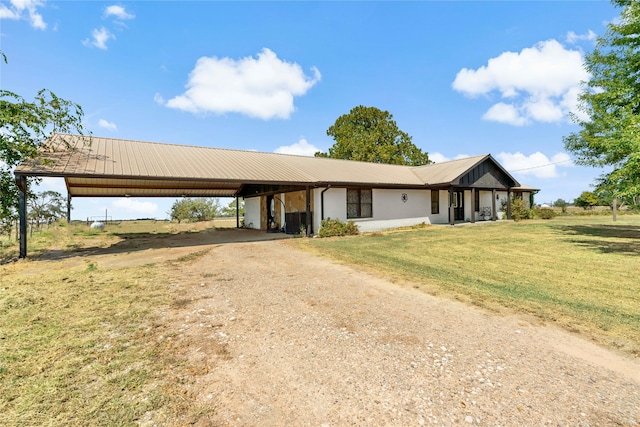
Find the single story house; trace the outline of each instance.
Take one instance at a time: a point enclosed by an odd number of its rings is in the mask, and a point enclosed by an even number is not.
[[[309,235],[319,229],[322,219],[354,220],[363,232],[421,223],[450,224],[509,218],[511,198],[518,197],[532,204],[537,189],[521,185],[489,154],[416,167],[215,148],[169,144],[77,135],[55,134],[46,143],[38,158],[24,162],[15,169],[15,178],[24,198],[28,177],[61,177],[65,179],[69,200],[74,197],[230,197],[243,198],[245,202],[244,226],[260,230],[298,233],[302,229]],[[21,256],[26,256],[26,203],[24,199],[21,211],[21,232],[24,236],[24,255],[21,242]]]

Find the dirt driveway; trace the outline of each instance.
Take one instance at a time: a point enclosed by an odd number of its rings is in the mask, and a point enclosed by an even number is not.
[[[216,408],[212,425],[246,426],[251,425],[339,426],[344,425],[414,425],[565,426],[640,425],[640,361],[605,350],[570,334],[514,316],[502,316],[448,300],[433,297],[409,286],[403,287],[295,249],[287,240],[203,245],[190,250],[211,249],[205,255],[173,271],[171,280],[183,302],[177,310],[162,314],[175,333],[175,344],[201,372],[191,385],[200,405]]]

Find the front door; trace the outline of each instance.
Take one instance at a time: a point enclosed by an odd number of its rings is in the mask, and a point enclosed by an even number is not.
[[[454,221],[464,221],[464,191],[453,191],[453,199],[452,201],[454,209]]]

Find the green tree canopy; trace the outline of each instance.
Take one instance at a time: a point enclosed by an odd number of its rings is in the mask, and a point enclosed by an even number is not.
[[[224,217],[236,217],[236,201],[239,199],[234,199],[226,206],[222,207],[220,214]],[[241,216],[244,216],[244,200],[239,200],[238,214]]]
[[[36,227],[39,227],[41,223],[49,224],[57,219],[62,218],[66,215],[66,202],[61,193],[54,191],[44,191],[30,197],[28,201],[29,207],[29,216],[35,223]]]
[[[327,135],[332,137],[336,142],[326,153],[320,152],[316,153],[315,157],[326,157],[377,163],[411,165],[417,166],[431,163],[427,154],[413,144],[411,136],[399,129],[391,114],[387,111],[383,111],[375,107],[366,107],[361,105],[353,108],[350,112],[339,117],[336,121],[327,131]]]
[[[584,115],[573,115],[574,120],[582,129],[564,138],[565,148],[576,156],[577,163],[597,167],[611,166],[613,171],[603,175],[602,179],[610,189],[614,189],[616,197],[634,196],[640,194],[640,78],[640,3],[635,0],[613,0],[614,4],[623,8],[620,21],[609,24],[606,34],[598,39],[595,50],[585,56],[585,67],[592,77],[584,86],[583,91],[579,97],[580,109]]]
[[[598,205],[600,201],[598,195],[593,192],[583,191],[579,197],[574,200],[574,204],[579,207],[586,209],[590,209]]]
[[[59,97],[49,90],[43,89],[38,92],[33,101],[28,101],[21,96],[8,90],[0,89],[0,231],[8,229],[17,216],[19,199],[19,193],[12,174],[14,167],[25,160],[35,157],[44,146],[53,132],[84,134],[84,127],[82,122],[83,112],[79,105]],[[6,56],[0,51],[0,56],[6,64]]]
[[[171,219],[180,222],[184,221],[189,222],[208,221],[214,219],[219,213],[220,205],[217,198],[182,198],[174,202],[169,213]]]

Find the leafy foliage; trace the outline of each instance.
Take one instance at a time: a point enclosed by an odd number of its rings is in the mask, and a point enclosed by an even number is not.
[[[564,138],[565,148],[577,156],[577,163],[597,167],[612,166],[613,170],[603,176],[602,180],[609,189],[613,189],[616,197],[633,196],[640,194],[640,135],[637,130],[640,125],[640,81],[637,77],[640,73],[640,2],[628,0],[613,0],[614,4],[623,8],[619,22],[610,23],[606,34],[598,39],[595,50],[585,56],[585,67],[592,77],[586,84],[579,98],[581,111],[584,115],[574,115],[573,119],[582,129]]]
[[[586,209],[591,209],[599,204],[599,199],[598,195],[593,192],[583,191],[579,197],[574,200],[574,204],[579,207]]]
[[[236,207],[238,199],[234,199],[226,206],[222,207],[221,212],[220,210],[220,215],[224,217],[236,217]],[[239,208],[238,210],[239,216],[244,216],[244,201],[240,199],[239,204]]]
[[[169,213],[171,219],[179,223],[183,221],[188,222],[208,221],[213,219],[219,214],[220,206],[219,202],[217,198],[184,198],[175,201]]]
[[[0,89],[0,232],[17,219],[19,192],[12,175],[12,171],[15,166],[28,159],[36,157],[40,149],[54,149],[46,145],[52,133],[75,133],[84,134],[84,127],[82,122],[83,112],[79,105],[59,97],[50,90],[43,89],[38,92],[33,101],[27,101],[21,96],[8,90]],[[1,51],[3,59],[6,64],[6,57]]]
[[[360,234],[357,225],[353,221],[343,222],[337,219],[329,219],[322,220],[320,229],[318,233],[318,237],[331,237],[338,236],[355,235]]]
[[[544,219],[551,219],[555,217],[557,213],[553,210],[548,208],[538,208],[533,210],[533,216],[537,218]],[[565,210],[566,212],[566,208],[565,206]]]
[[[532,210],[528,209],[526,204],[524,200],[520,198],[516,198],[511,201],[511,218],[515,221],[519,221],[525,219],[531,219],[533,215]]]
[[[566,213],[568,204],[564,199],[560,198],[553,203],[553,207],[554,206],[561,209],[562,213]]]
[[[361,105],[353,108],[350,112],[339,117],[336,121],[327,131],[327,135],[332,137],[336,142],[328,151],[328,153],[316,152],[315,157],[327,157],[376,163],[410,165],[418,166],[431,163],[427,153],[425,153],[413,143],[411,136],[399,129],[391,114],[387,111],[383,111],[375,107],[366,107]]]
[[[57,219],[62,218],[66,215],[66,202],[61,194],[55,191],[43,191],[29,198],[28,202],[29,208],[29,217],[35,224],[38,228],[42,222],[49,224]]]

